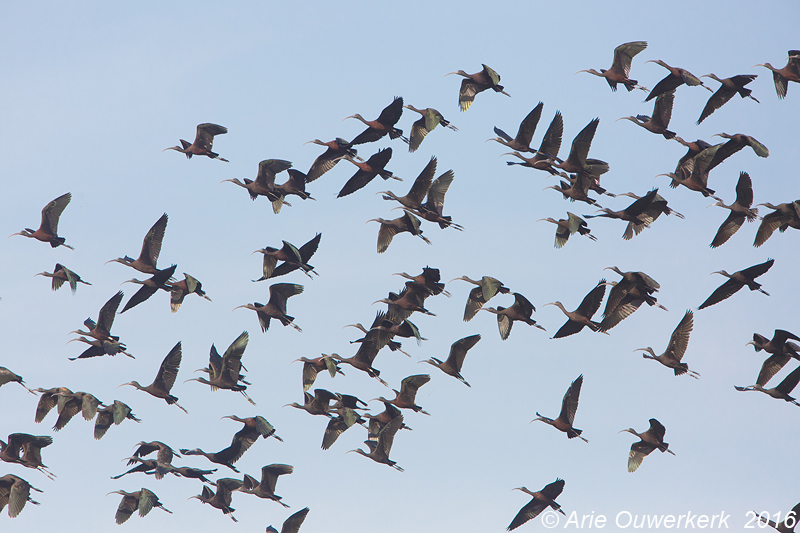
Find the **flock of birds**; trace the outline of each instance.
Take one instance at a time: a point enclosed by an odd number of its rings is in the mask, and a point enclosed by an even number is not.
[[[392,399],[375,398],[384,408],[378,415],[366,412],[368,403],[353,395],[312,388],[320,371],[337,378],[346,364],[387,386],[374,362],[383,348],[404,353],[398,338],[425,340],[410,318],[413,313],[433,315],[425,306],[428,297],[448,294],[438,269],[426,265],[420,274],[397,273],[408,280],[402,290],[377,301],[387,305],[369,326],[351,325],[364,333],[352,358],[332,353],[313,358],[301,357],[304,402],[287,405],[329,419],[321,447],[328,450],[344,432],[359,424],[366,430],[365,449],[350,450],[399,471],[404,469],[389,457],[396,436],[407,427],[403,410],[429,415],[416,401],[417,390],[432,380],[428,373],[406,376]],[[623,117],[649,131],[680,143],[689,149],[669,175],[672,188],[680,186],[717,200],[716,205],[731,211],[709,246],[720,247],[746,223],[761,219],[753,245],[758,248],[778,230],[800,229],[800,199],[778,204],[762,203],[773,211],[761,218],[753,202],[753,182],[748,173],[741,171],[733,204],[726,205],[708,185],[709,171],[749,145],[757,157],[767,157],[770,151],[751,135],[720,133],[726,141],[715,146],[701,140],[687,142],[668,129],[676,92],[682,85],[701,86],[713,93],[696,121],[702,122],[737,95],[757,101],[746,87],[757,75],[707,76],[721,84],[715,92],[689,71],[654,60],[670,72],[649,92],[645,101],[655,100],[653,114]],[[567,200],[584,202],[599,209],[598,214],[545,220],[556,225],[555,247],[562,248],[575,233],[594,239],[586,219],[601,217],[625,221],[624,240],[632,239],[663,215],[684,216],[670,208],[656,188],[641,195],[624,193],[635,201],[620,211],[602,208],[589,193],[615,197],[599,184],[610,164],[587,156],[600,119],[594,119],[574,138],[567,159],[558,158],[564,124],[560,111],[555,114],[537,150],[530,146],[544,107],[541,102],[522,120],[515,138],[496,127],[493,140],[509,148],[518,160],[507,163],[539,170],[562,179],[554,187]],[[385,138],[402,140],[413,153],[437,126],[458,130],[434,108],[416,109],[397,97],[373,121],[354,114],[367,128],[352,140],[310,141],[326,148],[306,173],[293,169],[290,161],[273,159],[260,162],[256,179],[228,180],[246,189],[252,199],[265,196],[278,214],[291,196],[312,199],[305,187],[345,160],[358,167],[337,195],[342,198],[365,188],[375,177],[400,179],[387,169],[394,152],[385,146],[363,161],[355,147]],[[261,437],[282,440],[265,417],[226,417],[245,425],[233,435],[230,446],[212,454],[199,448],[174,450],[162,441],[140,442],[127,464],[133,467],[113,478],[141,472],[159,479],[169,475],[202,481],[202,493],[192,496],[236,520],[231,505],[234,493],[242,492],[285,505],[275,493],[278,477],[294,472],[289,464],[264,465],[260,477],[208,479],[218,470],[173,465],[174,459],[194,454],[238,474],[235,464]],[[187,296],[194,294],[210,301],[199,280],[186,273],[181,281],[175,278],[177,265],[159,269],[157,263],[168,220],[166,212],[146,233],[139,256],[111,259],[151,277],[130,282],[141,286],[117,313],[125,295],[118,291],[100,308],[97,320],[87,319],[74,340],[89,345],[75,360],[129,353],[127,345],[111,332],[115,318],[163,291],[169,293],[171,312],[177,312]],[[605,334],[645,304],[665,309],[655,296],[661,286],[649,274],[610,267],[621,279],[599,281],[572,312],[560,300],[546,304],[558,307],[568,319],[552,337],[563,338],[585,330]],[[403,215],[393,220],[378,218],[377,253],[385,252],[395,236],[407,232],[431,244],[422,234],[425,220],[445,229],[464,230],[444,210],[444,198],[456,175],[450,169],[436,177],[438,158],[432,157],[404,196],[382,190],[383,199],[398,203]],[[94,439],[101,439],[111,427],[127,421],[140,422],[128,405],[118,400],[107,404],[91,394],[60,387],[28,389],[22,377],[0,366],[0,386],[16,382],[39,397],[34,420],[41,423],[54,408],[59,413],[52,430],[58,431],[79,413],[94,424]],[[496,315],[500,338],[508,339],[515,321],[544,330],[532,317],[535,308],[528,298],[489,275],[476,279],[458,277],[474,286],[468,294],[463,320],[470,321],[482,310]],[[800,365],[775,387],[766,388],[771,378],[791,360],[800,358],[800,336],[777,329],[771,339],[755,333],[751,345],[768,353],[754,385],[735,389],[760,392],[800,406],[790,395],[800,379]],[[206,386],[240,393],[252,405],[242,359],[250,337],[245,330],[221,355],[212,344],[205,378],[193,378]],[[286,241],[251,252],[263,254],[263,268],[256,283],[299,272],[310,278],[318,274],[310,263],[323,237],[319,232],[300,248]],[[52,479],[54,475],[43,462],[42,450],[53,444],[53,437],[14,433],[0,443],[0,460],[34,469]],[[639,350],[680,376],[700,377],[683,362],[693,325],[694,311],[687,310],[659,356],[650,346]],[[273,283],[268,303],[248,303],[238,307],[255,311],[263,333],[274,319],[301,332],[287,308],[289,298],[304,293],[303,284]],[[172,392],[183,357],[180,341],[165,356],[147,387],[134,380],[126,384],[185,411]],[[610,70],[581,70],[606,79],[611,89],[648,90],[629,77],[633,58],[648,47],[644,40],[617,46]],[[755,280],[769,271],[774,259],[731,273],[719,271],[727,280],[696,309],[701,310],[724,301],[744,287],[767,294]],[[72,197],[66,192],[43,207],[40,227],[15,233],[56,247],[72,248],[58,232],[58,223]],[[675,455],[664,440],[666,428],[653,417],[646,432],[624,429],[640,439],[629,447],[628,472],[636,472],[645,457],[657,450]],[[536,491],[517,488],[532,497],[506,528],[512,531],[548,508],[563,513],[556,500],[566,485],[561,478]],[[495,71],[485,65],[479,73],[452,72],[463,77],[458,99],[461,112],[468,110],[479,93],[490,90],[509,96]],[[583,379],[581,374],[567,387],[557,419],[535,414],[539,420],[574,438],[589,442],[574,425]],[[9,517],[16,517],[39,489],[15,474],[0,476],[0,510],[7,506]],[[122,497],[114,519],[121,525],[136,511],[143,517],[156,507],[169,513],[153,490],[145,488],[135,492],[114,491]],[[422,360],[470,387],[461,372],[467,354],[482,338],[478,333],[453,342],[447,358]],[[227,162],[213,150],[214,137],[228,132],[222,125],[198,124],[195,140],[165,149]],[[785,98],[789,82],[800,83],[800,51],[789,51],[787,66],[779,70],[768,63],[760,65],[772,71],[778,98]],[[43,272],[57,291],[66,281],[74,294],[79,284],[92,285],[59,262],[52,272]],[[407,138],[396,126],[405,108],[419,114]],[[288,517],[280,532],[296,532],[310,510],[306,508]],[[485,305],[498,294],[515,299],[508,307]],[[785,522],[768,524],[783,532],[795,529]],[[277,185],[276,176],[286,170],[288,181]],[[601,320],[593,319],[606,298]]]

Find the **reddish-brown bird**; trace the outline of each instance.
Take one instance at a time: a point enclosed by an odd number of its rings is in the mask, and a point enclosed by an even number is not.
[[[583,381],[583,376],[582,374],[571,383],[563,398],[561,411],[558,418],[554,420],[543,416],[536,412],[537,418],[530,422],[542,421],[554,427],[560,431],[565,432],[570,439],[577,437],[588,443],[588,440],[581,436],[582,430],[573,427],[573,423],[579,400],[580,391]]]
[[[59,219],[66,206],[71,202],[71,193],[65,193],[47,204],[42,210],[42,215],[40,227],[36,230],[26,228],[22,231],[9,236],[21,235],[26,237],[33,238],[43,242],[48,242],[54,248],[61,246],[74,250],[72,246],[65,244],[65,238],[57,236],[57,231]]]
[[[638,81],[629,78],[630,69],[633,57],[642,51],[647,47],[647,42],[643,41],[637,41],[622,44],[615,48],[613,62],[611,68],[607,70],[603,69],[599,72],[593,69],[582,70],[575,73],[586,72],[600,77],[604,77],[613,91],[616,91],[618,83],[622,83],[629,92],[636,88],[647,91],[646,88],[638,85]]]
[[[228,131],[226,127],[211,123],[204,123],[197,126],[196,136],[193,143],[180,139],[181,146],[176,146],[167,148],[161,151],[174,150],[185,154],[188,160],[194,155],[206,156],[212,159],[218,159],[221,161],[228,162],[228,160],[221,157],[216,153],[212,151],[213,140],[216,135],[226,134]]]
[[[127,255],[121,258],[113,259],[105,263],[116,262],[129,266],[140,272],[153,275],[159,271],[157,267],[157,261],[159,257],[168,220],[168,216],[165,212],[149,230],[143,240],[142,248],[139,257],[135,260]]]
[[[481,92],[490,89],[510,97],[510,94],[504,91],[504,87],[499,85],[500,77],[495,71],[486,65],[482,64],[483,70],[474,74],[468,74],[462,70],[449,73],[445,75],[457,74],[466,78],[462,81],[459,96],[459,107],[462,112],[468,110],[472,104],[476,95]]]

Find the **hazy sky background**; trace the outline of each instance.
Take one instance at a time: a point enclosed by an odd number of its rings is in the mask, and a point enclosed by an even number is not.
[[[615,46],[646,39],[650,46],[634,58],[631,76],[650,89],[668,73],[651,58],[704,75],[759,74],[749,86],[760,103],[736,97],[697,127],[696,122],[710,92],[683,86],[677,90],[670,128],[688,141],[723,132],[751,134],[771,150],[766,160],[746,148],[712,171],[708,185],[730,204],[740,170],[751,174],[756,202],[786,203],[800,197],[796,165],[800,86],[791,83],[786,100],[777,99],[770,72],[754,63],[786,64],[787,50],[796,48],[797,2],[777,2],[767,11],[746,2],[715,2],[662,4],[654,11],[639,2],[499,3],[206,3],[167,5],[25,3],[7,7],[0,23],[2,130],[0,226],[7,235],[39,224],[41,207],[67,191],[73,195],[58,230],[75,251],[17,237],[2,241],[0,312],[4,341],[0,364],[22,375],[30,388],[63,386],[129,404],[142,423],[124,422],[95,442],[92,424],[78,417],[56,434],[54,411],[40,425],[33,422],[37,398],[12,383],[0,388],[0,439],[15,431],[55,437],[42,457],[57,479],[8,463],[0,466],[45,491],[15,519],[1,516],[3,531],[110,531],[120,497],[106,492],[151,488],[174,516],[155,510],[143,520],[134,515],[124,526],[129,531],[217,530],[260,531],[308,505],[311,510],[301,531],[503,531],[529,497],[512,488],[540,489],[560,476],[567,484],[558,500],[567,513],[606,515],[612,532],[616,514],[728,514],[730,529],[742,529],[748,510],[786,513],[799,499],[793,478],[800,409],[764,395],[736,393],[732,385],[753,385],[764,357],[745,345],[756,331],[770,338],[775,328],[797,331],[797,231],[775,234],[762,248],[752,248],[758,223],[747,224],[718,250],[707,247],[729,212],[685,188],[671,190],[660,173],[671,172],[686,148],[617,118],[653,112],[644,92],[611,91],[604,80],[576,70],[609,68]],[[281,406],[302,399],[300,358],[329,353],[353,356],[360,333],[345,324],[371,324],[382,298],[404,286],[395,272],[419,273],[426,264],[440,269],[443,278],[494,276],[532,301],[546,332],[517,323],[507,341],[500,341],[495,316],[482,312],[467,324],[461,320],[470,285],[459,281],[446,285],[453,297],[434,296],[425,306],[438,316],[411,316],[427,342],[402,341],[411,358],[384,349],[374,363],[392,387],[411,374],[432,374],[416,400],[431,416],[407,412],[391,453],[404,474],[345,451],[362,446],[367,432],[352,427],[326,452],[319,448],[327,420]],[[626,224],[602,218],[588,221],[597,242],[575,236],[560,251],[553,247],[555,226],[535,220],[593,213],[595,208],[563,201],[546,173],[504,164],[506,148],[487,140],[494,125],[512,134],[539,100],[546,104],[532,144],[536,147],[557,109],[564,115],[563,158],[576,134],[595,116],[601,119],[589,156],[610,162],[601,184],[610,191],[643,194],[655,187],[686,220],[665,216],[631,242],[620,239]],[[220,179],[255,177],[261,159],[288,159],[303,173],[324,149],[305,141],[352,138],[365,128],[349,114],[374,119],[395,95],[418,108],[436,107],[459,131],[436,128],[413,154],[397,139],[357,147],[364,158],[389,145],[395,153],[387,167],[405,181],[376,181],[343,200],[334,197],[356,168],[346,161],[307,187],[316,201],[293,199],[277,216],[263,197],[252,203],[245,191]],[[131,474],[113,482],[137,441],[161,440],[174,448],[223,449],[240,426],[221,415],[267,417],[285,442],[259,440],[236,465],[255,478],[267,463],[291,463],[295,474],[281,477],[275,490],[291,508],[235,492],[236,527],[220,511],[187,498],[203,490],[196,480]],[[198,277],[213,303],[191,295],[174,315],[163,292],[115,319],[113,330],[135,355],[73,361],[84,345],[63,343],[129,279],[142,274],[107,260],[138,255],[145,232],[165,211],[170,216],[158,266]],[[611,267],[648,273],[662,285],[657,298],[670,312],[645,306],[604,336],[586,331],[565,339],[549,340],[567,318],[545,303],[559,300],[572,311],[601,278],[618,281]],[[433,154],[438,158],[438,173],[456,172],[444,208],[465,231],[422,225],[431,247],[409,234],[398,235],[385,254],[376,254],[377,225],[366,220],[400,216],[376,192],[389,189],[403,196]],[[297,272],[274,281],[304,284],[305,292],[287,303],[303,333],[274,323],[262,334],[254,312],[233,307],[267,299],[269,282],[251,283],[261,275],[261,257],[250,252],[286,240],[298,246],[322,232],[313,281]],[[632,350],[650,345],[661,354],[686,309],[695,308],[726,279],[710,272],[739,270],[774,257],[776,265],[759,280],[772,297],[744,290],[724,302],[698,312],[685,360],[701,379],[680,376]],[[251,338],[243,359],[255,408],[238,394],[184,381],[205,365],[212,342],[221,352],[245,329]],[[121,383],[151,383],[163,358],[177,341],[183,342],[183,363],[173,390],[189,414]],[[653,417],[663,422],[673,455],[654,453],[631,475],[625,466],[633,435],[616,433],[627,426],[643,431]],[[459,76],[442,77],[458,69],[477,73],[483,62],[497,70],[511,99],[490,91],[478,95],[471,110],[458,112]],[[575,422],[589,444],[532,421],[536,411],[556,418],[567,386],[581,373],[585,378]],[[214,150],[231,163],[160,151],[194,135],[202,122],[222,123],[230,132],[215,139]],[[345,378],[320,375],[314,386],[369,399],[392,392],[360,372],[344,365]],[[462,373],[472,389],[419,360],[446,357],[452,341],[477,333],[483,338],[468,354]],[[93,285],[51,292],[49,279],[35,276],[61,262]],[[601,197],[600,205],[621,210],[632,200]],[[184,457],[173,464],[210,468],[203,457]],[[408,134],[418,115],[406,110],[398,125]],[[798,363],[792,362],[768,384],[775,386]],[[512,296],[498,296],[490,305],[511,305]],[[544,530],[540,517],[522,528]],[[125,283],[125,301],[139,288]],[[222,466],[216,477],[238,476]]]

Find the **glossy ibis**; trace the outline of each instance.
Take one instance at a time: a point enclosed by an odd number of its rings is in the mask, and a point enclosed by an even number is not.
[[[168,405],[174,404],[183,411],[188,414],[186,410],[177,403],[178,398],[169,393],[175,383],[182,357],[181,342],[179,341],[170,351],[161,363],[159,370],[153,383],[145,387],[134,381],[119,386],[130,385],[151,395],[157,398],[164,399]]]
[[[262,304],[257,302],[236,307],[233,309],[244,308],[249,309],[257,312],[257,316],[263,333],[269,328],[270,320],[273,318],[280,321],[285,326],[290,326],[298,331],[302,331],[300,327],[293,323],[295,318],[286,314],[286,306],[288,298],[302,293],[304,289],[302,285],[283,283],[278,283],[270,286],[269,290],[270,294],[270,298],[267,304]]]
[[[646,102],[663,94],[673,91],[684,84],[690,86],[702,86],[711,93],[713,90],[703,84],[701,80],[686,69],[675,67],[671,67],[661,60],[649,60],[644,63],[653,62],[667,69],[670,73],[657,84],[650,92],[644,101]]]
[[[23,231],[8,236],[20,235],[48,243],[54,248],[61,246],[74,250],[72,246],[65,244],[65,238],[57,236],[57,231],[59,219],[66,206],[70,203],[72,197],[71,193],[65,193],[47,204],[42,210],[42,215],[40,227],[35,230],[26,227]]]
[[[563,398],[561,410],[557,419],[551,419],[543,416],[536,412],[537,418],[530,422],[541,421],[552,426],[560,431],[566,433],[569,439],[577,437],[588,443],[588,440],[581,436],[582,430],[573,427],[574,418],[578,405],[580,392],[583,381],[583,376],[581,373],[571,384],[568,388]]]
[[[440,112],[432,108],[418,109],[410,105],[405,105],[404,107],[422,115],[422,117],[413,123],[409,139],[409,152],[415,152],[428,133],[434,129],[439,124],[454,131],[458,131],[458,129],[447,121]]]
[[[361,449],[350,450],[346,453],[355,452],[369,458],[376,462],[387,465],[401,472],[404,470],[394,461],[388,458],[393,444],[394,437],[403,424],[403,414],[398,414],[382,427],[374,440],[367,440],[365,443],[371,451],[368,453]]]
[[[446,74],[445,76],[455,74],[465,77],[462,81],[459,93],[459,103],[460,111],[464,112],[470,108],[477,94],[486,90],[490,89],[510,97],[510,94],[504,91],[504,87],[499,85],[500,77],[495,71],[486,65],[482,64],[483,70],[473,74],[468,74],[464,71],[460,70]]]
[[[181,146],[176,146],[167,148],[161,151],[174,150],[185,154],[188,160],[194,155],[206,156],[212,159],[218,159],[221,161],[228,162],[228,160],[221,157],[216,153],[212,151],[214,136],[228,133],[227,128],[213,123],[202,123],[197,126],[196,135],[195,139],[193,143],[180,139]]]
[[[668,452],[673,455],[676,455],[672,451],[668,449],[669,444],[663,441],[666,429],[658,420],[652,418],[649,420],[650,426],[648,430],[640,434],[636,432],[632,427],[621,431],[618,433],[628,432],[638,437],[641,440],[631,445],[628,460],[628,472],[635,472],[641,464],[644,458],[652,452],[657,449],[662,452]]]
[[[184,279],[177,282],[172,282],[168,284],[170,291],[170,306],[172,313],[177,312],[182,304],[185,297],[190,294],[195,294],[211,302],[211,300],[202,288],[202,283],[197,279],[185,273],[184,274]]]
[[[134,278],[122,283],[135,283],[143,286],[133,295],[125,305],[120,313],[121,314],[147,300],[160,289],[165,291],[171,294],[171,289],[169,284],[169,280],[174,274],[177,265],[172,265],[171,267],[157,272],[149,279],[141,281]]]
[[[763,217],[754,241],[754,247],[759,247],[765,243],[777,229],[782,233],[788,228],[800,229],[800,199],[790,203],[783,203],[776,205],[769,203],[765,203],[759,204],[774,210],[773,212]]]
[[[317,138],[304,144],[313,143],[328,148],[324,153],[317,157],[306,175],[306,183],[309,183],[317,179],[330,170],[346,155],[348,155],[353,158],[357,158],[357,150],[352,148],[352,144],[341,138],[337,138],[332,141],[322,142]]]
[[[592,316],[596,313],[600,306],[606,290],[605,279],[602,279],[584,298],[576,310],[572,312],[567,311],[560,301],[544,304],[547,305],[553,305],[559,308],[567,316],[568,320],[556,333],[552,338],[561,338],[575,334],[581,331],[584,327],[588,327],[593,331],[599,331],[601,327],[600,323],[591,320]]]
[[[520,293],[514,292],[513,295],[516,301],[510,307],[506,308],[499,306],[495,308],[487,307],[482,307],[478,310],[483,310],[497,315],[497,319],[499,331],[502,340],[507,340],[514,322],[519,321],[525,323],[530,326],[534,326],[544,331],[546,330],[530,317],[535,309],[531,302]]]
[[[769,63],[759,64],[752,66],[762,66],[772,71],[777,95],[781,99],[786,97],[789,81],[800,83],[800,50],[790,50],[788,53],[789,58],[785,67],[777,69]]]
[[[561,507],[555,500],[560,495],[563,490],[565,483],[563,479],[557,478],[555,481],[545,486],[541,491],[533,492],[523,486],[512,490],[519,490],[528,494],[533,498],[529,503],[522,507],[507,528],[508,531],[514,530],[528,521],[536,517],[543,511],[549,507],[558,512],[566,516]]]
[[[403,180],[384,168],[392,156],[392,148],[385,148],[372,155],[366,162],[358,162],[349,155],[345,155],[343,159],[347,160],[356,165],[359,169],[345,184],[338,194],[336,198],[347,196],[369,184],[375,177],[379,175],[385,180],[391,178],[401,181]]]
[[[379,230],[377,242],[377,253],[383,253],[387,250],[395,235],[406,232],[419,237],[425,242],[430,245],[431,241],[422,235],[421,224],[420,220],[410,212],[406,211],[402,216],[395,219],[389,220],[381,218],[371,219],[366,222],[370,222],[374,221],[380,223],[381,226]]]
[[[34,487],[25,480],[12,474],[6,474],[0,478],[0,512],[7,504],[9,508],[8,513],[10,518],[14,518],[18,516],[28,502],[36,505],[40,504],[29,496],[31,490],[42,492],[41,490]]]
[[[159,271],[156,265],[159,257],[168,220],[168,216],[165,212],[153,225],[144,237],[141,251],[138,258],[134,259],[128,256],[107,261],[106,263],[115,262],[129,266],[140,272],[153,275]]]
[[[671,336],[665,352],[657,356],[651,347],[641,348],[633,351],[643,351],[648,353],[643,354],[643,358],[656,360],[666,367],[673,369],[676,376],[687,374],[692,377],[697,378],[699,374],[689,369],[687,364],[681,362],[687,348],[690,335],[693,328],[693,311],[687,310],[683,318],[676,327]]]
[[[225,514],[229,516],[235,523],[239,521],[231,514],[236,510],[230,506],[232,499],[232,492],[240,489],[242,482],[236,479],[230,478],[222,478],[215,481],[216,493],[203,484],[202,494],[190,497],[189,499],[195,498],[199,500],[203,503],[207,503],[214,507],[219,509]]]
[[[745,220],[751,222],[758,218],[758,208],[751,208],[753,201],[753,192],[751,178],[747,172],[741,172],[736,187],[736,201],[730,205],[725,204],[720,200],[713,205],[722,207],[728,209],[730,213],[718,230],[709,247],[713,248],[719,247],[730,239],[741,227]]]
[[[299,248],[283,240],[283,247],[279,249],[268,247],[258,250],[252,253],[260,252],[264,254],[263,263],[263,270],[262,277],[253,281],[255,282],[281,276],[301,268],[304,273],[315,273],[314,267],[307,263],[317,250],[321,237],[321,233],[316,233],[318,234]],[[283,261],[282,265],[277,265],[277,261]]]
[[[272,500],[280,504],[284,507],[288,508],[289,506],[281,501],[282,497],[275,494],[276,484],[279,476],[293,473],[293,467],[285,464],[270,464],[261,468],[261,480],[259,481],[245,473],[242,485],[238,490],[245,493],[252,494],[260,498]]]
[[[657,96],[654,106],[652,117],[645,115],[640,115],[624,117],[616,120],[627,119],[653,133],[663,135],[665,139],[670,139],[676,136],[675,132],[667,130],[671,117],[674,98],[674,91],[670,91]]]
[[[728,298],[737,292],[746,285],[752,291],[758,291],[768,296],[770,295],[761,288],[761,284],[755,282],[755,278],[764,274],[771,268],[774,263],[774,258],[767,261],[730,274],[723,270],[711,273],[721,274],[729,279],[715,290],[697,309],[703,309],[711,306]]]
[[[52,278],[52,290],[55,291],[59,289],[65,281],[69,283],[72,293],[75,294],[78,282],[88,285],[92,283],[84,282],[78,274],[68,269],[59,263],[56,263],[53,273],[43,272],[35,275],[39,277],[39,275]]]
[[[714,112],[728,102],[737,93],[743,98],[747,97],[759,103],[759,101],[750,95],[752,90],[745,87],[757,77],[757,75],[737,75],[730,78],[721,79],[712,73],[700,77],[708,77],[717,81],[721,84],[720,88],[714,92],[707,102],[697,122],[698,125]]]
[[[585,220],[573,213],[567,212],[568,218],[556,220],[550,217],[536,221],[546,221],[557,224],[554,248],[562,248],[566,243],[571,235],[578,233],[586,236],[596,242],[596,237],[592,235]]]
[[[488,140],[493,140],[508,147],[513,150],[521,152],[534,152],[530,145],[532,138],[541,116],[544,104],[540,101],[535,108],[524,118],[520,125],[516,136],[513,138],[502,130],[494,126],[494,132],[499,136]]]
[[[142,488],[141,490],[133,492],[127,492],[123,490],[113,491],[106,494],[119,494],[123,496],[115,515],[115,520],[118,525],[122,524],[128,520],[134,511],[138,510],[140,517],[144,517],[155,507],[159,508],[167,513],[172,514],[159,500],[157,495],[148,489]]]
[[[395,97],[392,103],[382,110],[379,116],[376,120],[368,121],[359,114],[349,116],[344,119],[353,118],[358,119],[366,125],[367,129],[353,139],[349,144],[354,145],[377,141],[388,134],[391,139],[400,138],[408,142],[402,135],[403,131],[395,127],[401,116],[403,111],[403,101],[402,97]]]
[[[638,81],[629,78],[630,69],[633,57],[648,47],[646,41],[634,41],[634,42],[624,43],[616,47],[614,51],[614,58],[611,68],[607,70],[603,69],[599,72],[593,69],[582,70],[575,73],[586,72],[600,77],[604,77],[613,91],[616,91],[618,83],[622,83],[629,92],[635,89],[648,90],[644,87],[638,85]]]
[[[481,338],[481,334],[476,334],[455,341],[451,346],[448,357],[445,361],[435,358],[428,359],[420,362],[425,362],[437,367],[445,373],[456,378],[465,384],[466,386],[471,387],[460,373],[466,355],[469,350],[474,347]]]

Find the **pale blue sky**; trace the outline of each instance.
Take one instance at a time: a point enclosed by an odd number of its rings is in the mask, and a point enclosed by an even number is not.
[[[795,310],[798,232],[776,233],[762,248],[752,248],[757,223],[747,224],[718,250],[707,247],[728,212],[656,175],[673,171],[685,148],[616,118],[653,112],[642,91],[612,93],[604,80],[575,71],[610,67],[614,46],[645,39],[650,46],[633,60],[631,76],[650,89],[668,72],[647,59],[659,59],[701,75],[759,74],[749,86],[760,103],[736,97],[699,126],[694,125],[710,93],[700,88],[678,88],[670,128],[689,141],[723,132],[750,134],[770,148],[770,158],[760,159],[747,147],[711,172],[709,186],[731,203],[740,170],[751,174],[756,202],[788,202],[800,197],[795,175],[800,85],[790,84],[786,100],[778,100],[766,62],[782,67],[796,31],[797,3],[781,2],[767,12],[742,1],[664,4],[656,11],[634,2],[499,3],[491,5],[353,2],[345,6],[265,3],[146,5],[28,3],[7,7],[0,23],[2,144],[0,225],[7,235],[38,224],[42,206],[69,190],[73,195],[58,228],[75,252],[18,237],[2,241],[0,312],[5,343],[0,363],[23,375],[30,388],[63,386],[128,403],[143,422],[112,427],[100,442],[92,439],[92,425],[77,417],[59,433],[50,430],[56,415],[34,424],[36,398],[12,384],[1,388],[0,439],[13,431],[55,436],[42,458],[58,479],[3,462],[0,475],[14,472],[45,492],[15,520],[0,516],[3,531],[109,531],[119,499],[106,492],[148,487],[174,512],[130,518],[127,531],[217,530],[232,525],[219,511],[186,498],[201,492],[199,481],[136,475],[113,481],[138,441],[161,440],[175,448],[223,449],[240,426],[218,417],[264,415],[286,442],[258,441],[236,465],[254,477],[266,463],[289,463],[296,472],[279,480],[277,491],[291,509],[244,494],[234,494],[238,530],[260,531],[308,505],[312,509],[301,531],[502,531],[530,497],[510,489],[524,485],[535,491],[561,476],[567,483],[559,500],[565,511],[609,516],[608,532],[618,511],[642,514],[729,514],[731,530],[743,528],[748,510],[786,511],[799,500],[790,474],[800,411],[790,404],[732,388],[754,383],[764,357],[745,345],[755,331],[768,336],[777,328],[800,332]],[[402,342],[410,357],[382,351],[375,364],[393,388],[410,374],[431,373],[417,400],[432,416],[409,413],[390,455],[406,470],[402,474],[346,451],[361,446],[367,433],[353,427],[328,452],[319,449],[326,420],[280,406],[302,399],[299,358],[334,352],[350,357],[360,333],[344,324],[371,322],[380,306],[370,304],[403,286],[396,272],[418,273],[426,264],[440,269],[443,278],[494,276],[532,301],[546,333],[517,323],[507,341],[500,341],[494,316],[483,312],[466,324],[461,319],[470,284],[448,283],[452,298],[434,297],[425,306],[438,316],[412,316],[427,342]],[[553,249],[554,226],[535,219],[594,213],[594,208],[561,200],[547,174],[504,164],[506,147],[487,142],[495,125],[510,133],[540,100],[545,108],[532,144],[537,145],[557,109],[564,115],[563,157],[575,135],[593,118],[601,120],[589,155],[610,162],[602,183],[609,191],[645,193],[655,186],[686,219],[663,217],[633,241],[622,241],[623,223],[600,218],[588,222],[598,242],[574,236],[562,250]],[[254,177],[261,159],[288,159],[304,173],[321,151],[310,139],[352,138],[364,129],[347,115],[375,118],[396,95],[415,106],[436,108],[460,130],[435,129],[412,155],[400,141],[384,140],[358,147],[364,158],[389,145],[395,151],[388,168],[405,181],[375,182],[345,199],[334,197],[356,168],[346,161],[307,187],[316,202],[292,198],[280,214],[222,179]],[[114,329],[135,356],[71,361],[83,348],[65,341],[137,272],[106,260],[138,253],[146,230],[166,211],[170,215],[159,263],[200,278],[213,303],[190,295],[175,315],[163,293],[115,319]],[[659,300],[670,312],[644,307],[605,336],[586,331],[565,339],[549,340],[566,319],[550,302],[559,300],[572,310],[601,278],[617,281],[610,266],[646,272],[661,284]],[[400,216],[376,191],[404,194],[433,154],[439,171],[456,171],[444,208],[465,231],[422,226],[432,245],[400,234],[383,255],[376,254],[377,225],[366,220]],[[305,292],[287,303],[303,333],[274,324],[262,334],[253,312],[232,308],[268,298],[268,283],[251,283],[260,275],[261,259],[251,251],[286,240],[299,246],[322,231],[314,281],[298,273],[274,281],[304,284]],[[773,269],[759,280],[772,297],[746,291],[698,313],[685,360],[702,378],[678,377],[633,349],[651,345],[660,354],[687,308],[695,308],[725,279],[710,272],[741,269],[774,258]],[[206,363],[211,343],[223,350],[245,329],[251,333],[244,360],[256,409],[236,394],[183,382]],[[189,414],[119,383],[151,381],[163,357],[178,340],[183,342],[183,361],[174,392]],[[616,433],[626,427],[645,430],[651,416],[663,422],[673,455],[652,454],[633,475],[625,471],[632,435]],[[483,62],[497,70],[510,97],[480,93],[469,112],[458,112],[460,77],[443,75],[458,69],[476,73]],[[565,390],[580,373],[585,379],[575,422],[588,444],[531,421],[538,412],[556,417]],[[230,130],[213,147],[230,164],[161,150],[193,135],[201,122],[221,123]],[[477,332],[484,337],[468,354],[462,373],[471,389],[418,360],[446,357],[451,342]],[[315,386],[370,399],[389,391],[356,370],[344,366],[345,377],[320,376]],[[93,285],[51,292],[47,278],[32,277],[60,261]],[[601,205],[621,210],[629,200],[602,197]],[[191,456],[174,462],[205,469],[210,463]],[[417,115],[407,111],[397,125],[408,133]],[[544,530],[540,517],[519,530]],[[490,304],[509,306],[512,298],[499,296]],[[797,365],[791,361],[771,386]],[[138,288],[125,284],[126,300]]]

